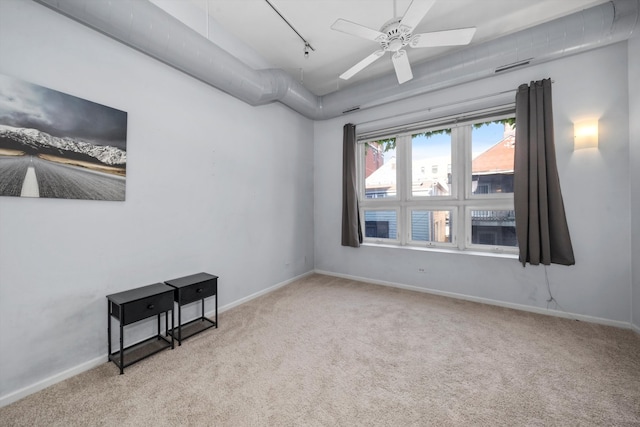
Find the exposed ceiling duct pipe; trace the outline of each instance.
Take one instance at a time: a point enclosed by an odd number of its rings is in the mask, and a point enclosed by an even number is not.
[[[282,70],[270,69],[256,71],[157,6],[146,0],[127,0],[109,1],[83,0],[35,0],[35,1],[117,40],[235,97],[253,106],[261,105],[276,101],[280,101],[296,111],[310,118],[318,115],[320,111],[318,97],[310,92]]]
[[[616,0],[478,45],[471,45],[455,52],[414,66],[414,79],[399,86],[393,74],[362,83],[319,97],[313,94],[284,71],[272,69],[256,70],[250,67],[147,0],[121,0],[108,2],[91,0],[34,0],[161,61],[254,106],[278,101],[307,117],[315,120],[332,118],[347,112],[369,108],[417,95],[486,77],[518,67],[541,63],[628,39],[639,25],[640,0]]]

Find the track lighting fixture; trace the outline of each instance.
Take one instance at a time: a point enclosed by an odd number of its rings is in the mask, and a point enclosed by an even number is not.
[[[316,51],[311,45],[293,26],[273,5],[269,0],[264,0],[278,15],[282,19],[298,36],[304,43],[304,56],[306,60],[309,56],[310,51]]]

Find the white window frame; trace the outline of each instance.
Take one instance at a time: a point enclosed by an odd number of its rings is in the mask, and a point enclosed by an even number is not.
[[[502,203],[482,204],[473,204],[465,206],[465,211],[464,220],[466,221],[465,228],[465,247],[471,250],[480,251],[485,251],[503,254],[518,254],[519,250],[517,246],[513,247],[509,246],[477,244],[472,243],[472,220],[471,211],[476,210],[497,211],[501,210],[512,211],[514,210],[513,203],[507,200]]]
[[[366,159],[366,144],[376,142],[381,138],[376,139],[370,139],[357,142],[357,151],[356,149],[357,161],[356,163],[358,176],[357,175],[358,196],[359,200],[366,199],[365,188],[365,183],[364,172],[366,167],[365,163]],[[382,198],[367,199],[368,200],[378,200],[379,202],[388,201],[398,202],[401,198],[399,192],[401,185],[399,185],[399,175],[398,171],[400,166],[398,163],[400,162],[397,149],[396,150],[396,195]]]
[[[456,249],[458,244],[457,241],[457,232],[458,227],[456,226],[450,229],[451,242],[439,242],[415,240],[412,239],[412,231],[411,227],[412,221],[412,211],[450,211],[450,222],[454,222],[458,220],[458,208],[452,205],[447,206],[447,205],[438,206],[437,208],[433,207],[425,207],[423,204],[416,206],[410,204],[406,210],[406,215],[405,224],[407,224],[406,231],[407,245],[411,246],[433,248],[443,248]]]
[[[364,210],[396,210],[397,220],[397,239],[366,238],[366,230],[363,230],[365,244],[375,244],[396,245],[400,247],[417,247],[421,248],[484,252],[500,254],[518,254],[518,247],[491,245],[472,244],[471,210],[514,210],[513,193],[472,194],[472,127],[474,123],[497,121],[513,117],[515,112],[511,111],[505,113],[468,119],[430,126],[429,123],[398,132],[391,130],[386,135],[382,129],[376,137],[358,141],[357,150],[357,182],[362,224],[365,228]],[[412,135],[419,133],[436,131],[443,129],[451,129],[451,195],[443,196],[412,196]],[[387,138],[396,138],[396,196],[368,200],[365,196],[365,150],[365,144]],[[411,212],[415,210],[451,210],[451,221],[454,225],[450,228],[451,242],[412,241],[411,231]]]
[[[459,184],[456,182],[452,182],[451,195],[439,196],[414,196],[412,193],[412,169],[410,165],[412,164],[412,135],[428,129],[424,128],[417,131],[402,134],[402,142],[404,142],[401,148],[405,154],[405,170],[406,170],[404,186],[406,189],[406,200],[411,201],[435,201],[450,200],[455,199],[455,195]],[[437,131],[447,129],[451,129],[451,172],[453,177],[457,169],[456,160],[459,149],[454,142],[459,132],[456,126],[440,126],[428,128],[429,131]],[[400,143],[397,137],[397,142],[396,151]]]
[[[396,231],[396,238],[370,238],[364,237],[365,241],[381,244],[393,244],[398,245],[402,243],[400,225],[402,222],[400,217],[401,213],[401,209],[396,206],[377,206],[373,207],[361,207],[361,222],[363,229],[363,236],[366,236],[366,232],[365,211],[395,211],[396,215],[397,230]],[[378,200],[376,199],[368,199],[371,200]]]

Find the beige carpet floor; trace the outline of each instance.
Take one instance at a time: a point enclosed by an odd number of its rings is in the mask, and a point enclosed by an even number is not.
[[[220,326],[186,340],[183,345],[160,353],[126,369],[122,376],[115,365],[109,362],[0,409],[0,425],[5,426],[359,426],[587,426],[640,426],[640,337],[632,331],[518,311],[314,274],[219,315]]]

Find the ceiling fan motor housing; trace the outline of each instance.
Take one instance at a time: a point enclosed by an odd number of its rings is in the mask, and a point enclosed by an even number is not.
[[[408,45],[411,39],[411,31],[406,27],[401,27],[400,24],[402,18],[393,18],[385,23],[379,31],[386,34],[386,38],[381,37],[379,41],[383,50],[386,51],[397,52],[405,46]]]

